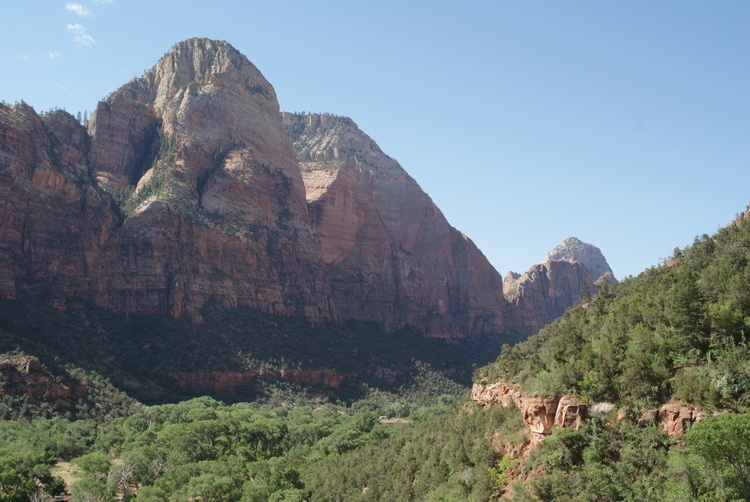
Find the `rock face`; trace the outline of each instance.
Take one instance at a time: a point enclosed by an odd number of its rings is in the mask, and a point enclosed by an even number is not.
[[[90,139],[84,128],[68,113],[56,112],[41,118],[26,104],[11,106],[0,105],[0,257],[0,295],[5,298],[15,298],[19,290],[48,294],[54,304],[63,303],[66,295],[91,295],[96,289],[96,271],[101,248],[110,240],[117,223],[117,216],[111,206],[111,198],[93,187],[85,162]]]
[[[566,239],[546,255],[541,264],[532,266],[524,275],[509,271],[503,281],[503,291],[506,297],[513,305],[512,313],[513,317],[511,324],[521,333],[532,334],[563,314],[567,309],[582,302],[587,294],[594,294],[596,290],[595,285],[602,281],[612,282],[616,280],[606,260],[598,248],[572,237]]]
[[[312,221],[321,242],[323,257],[331,281],[333,298],[340,318],[373,321],[391,330],[410,324],[431,337],[453,337],[485,332],[502,332],[507,328],[504,318],[508,305],[502,294],[501,278],[484,256],[468,238],[450,226],[438,208],[396,161],[390,158],[349,119],[330,115],[307,115],[283,114],[283,121],[299,159]]]
[[[554,427],[570,427],[578,429],[583,421],[588,418],[588,406],[576,396],[566,396],[556,399],[529,397],[502,382],[489,383],[485,380],[472,386],[471,399],[484,408],[497,404],[504,407],[515,405],[522,412],[524,424],[533,435],[544,436],[549,435]]]
[[[300,171],[281,121],[274,91],[257,69],[243,56],[226,43],[195,39],[175,45],[149,72],[119,89],[98,105],[86,131],[70,117],[39,118],[29,107],[20,106],[0,108],[0,200],[4,201],[0,222],[0,295],[13,298],[19,288],[44,287],[54,296],[80,295],[121,313],[169,314],[200,319],[198,311],[211,296],[228,306],[247,305],[266,312],[304,316],[316,322],[332,318],[319,241],[310,223]]]
[[[280,114],[274,90],[254,65],[227,43],[195,38],[176,44],[151,70],[117,90],[97,106],[86,129],[62,110],[41,116],[25,104],[0,107],[0,298],[14,298],[20,293],[40,294],[62,309],[68,297],[81,297],[122,314],[166,314],[201,321],[200,308],[212,297],[228,307],[243,305],[273,314],[303,316],[314,323],[352,319],[375,322],[388,331],[411,325],[429,337],[455,337],[494,332],[533,333],[581,299],[582,285],[591,282],[576,261],[551,261],[507,282],[504,296],[502,279],[471,240],[452,227],[417,183],[349,119],[327,115]]]
[[[547,254],[542,261],[544,263],[552,261],[576,261],[584,265],[589,271],[595,283],[603,280],[610,282],[616,282],[615,276],[600,249],[594,245],[583,242],[574,237],[569,237]]]
[[[332,370],[314,370],[310,371],[294,370],[280,370],[275,373],[239,372],[169,372],[164,375],[173,379],[176,387],[182,390],[193,390],[197,389],[215,392],[226,392],[245,385],[258,378],[270,381],[280,381],[291,382],[299,385],[314,386],[337,389],[341,388],[342,384],[347,378],[356,377],[356,375],[341,374]]]
[[[588,269],[577,261],[550,261],[534,266],[522,275],[508,273],[503,282],[503,289],[506,296],[513,306],[513,324],[520,333],[532,334],[563,314],[570,307],[581,303],[587,291],[592,293],[596,290]]]
[[[529,397],[503,382],[490,382],[484,380],[473,385],[471,392],[471,399],[484,408],[494,405],[506,407],[514,405],[523,413],[524,423],[531,433],[542,436],[550,434],[553,427],[572,427],[577,429],[589,417],[589,413],[601,415],[615,415],[618,421],[629,420],[629,410],[625,408],[618,410],[613,403],[585,403],[575,395],[563,396],[558,399]],[[730,412],[730,410],[707,410],[672,400],[659,407],[645,410],[636,422],[639,427],[657,423],[670,438],[682,434],[693,425],[704,420],[707,416]]]
[[[88,392],[84,386],[72,385],[65,385],[57,382],[54,377],[43,369],[39,360],[25,357],[18,361],[8,359],[0,363],[0,396],[24,396],[28,398],[42,398],[55,400],[60,399],[67,400],[84,398]]]

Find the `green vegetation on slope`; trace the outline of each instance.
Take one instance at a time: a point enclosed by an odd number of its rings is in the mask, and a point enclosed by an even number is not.
[[[437,419],[400,430],[381,442],[368,445],[339,457],[327,457],[306,467],[301,478],[311,493],[311,501],[378,501],[405,502],[414,500],[442,502],[455,501],[485,501],[502,486],[512,462],[501,450],[492,446],[492,439],[511,438],[519,443],[523,441],[523,434],[519,435],[519,429],[523,428],[520,412],[516,409],[495,407],[489,410],[472,409],[455,411]]]
[[[478,372],[474,378],[502,379],[531,394],[551,396],[573,393],[588,399],[634,405],[654,405],[675,397],[685,402],[716,408],[727,406],[746,411],[750,403],[750,348],[747,337],[750,329],[750,221],[745,220],[722,230],[712,237],[704,236],[684,250],[675,250],[674,257],[661,266],[652,268],[637,277],[601,289],[590,303],[574,308],[523,344],[505,348],[496,362]]]
[[[510,467],[492,447],[486,431],[514,431],[521,425],[517,410],[498,409],[451,412],[444,418],[415,423],[381,424],[369,403],[359,402],[352,406],[301,405],[293,407],[240,403],[229,406],[205,397],[179,403],[138,408],[128,415],[95,424],[90,420],[38,419],[31,421],[0,421],[0,452],[15,452],[0,462],[0,501],[23,500],[40,490],[46,493],[60,492],[60,481],[50,476],[50,466],[55,459],[71,461],[80,478],[71,489],[77,500],[112,500],[117,489],[138,501],[165,502],[192,500],[242,502],[330,500],[486,500]],[[31,484],[19,484],[16,479],[31,479]],[[45,480],[37,485],[34,479]]]
[[[639,427],[628,422],[593,420],[586,422],[581,429],[557,429],[531,452],[529,460],[522,465],[521,474],[525,481],[517,480],[512,485],[513,499],[520,502],[541,501],[644,501],[659,500],[673,502],[698,501],[711,502],[748,500],[750,496],[748,475],[750,464],[750,414],[726,414],[710,418],[694,426],[684,437],[672,440],[659,428],[654,425]]]
[[[733,501],[750,499],[750,414],[732,413],[708,418],[674,440],[655,425],[639,425],[611,416],[595,416],[578,429],[557,429],[531,452],[527,461],[515,457],[526,435],[516,409],[474,409],[470,404],[448,413],[459,390],[444,375],[457,373],[478,347],[467,342],[429,341],[407,332],[387,335],[368,325],[308,327],[303,321],[208,305],[203,314],[207,322],[201,326],[164,318],[144,318],[128,321],[80,302],[61,314],[29,299],[13,302],[0,303],[1,348],[36,355],[50,367],[76,361],[88,371],[101,371],[123,388],[137,389],[154,400],[178,398],[160,375],[165,371],[225,369],[329,369],[360,374],[367,383],[307,401],[298,391],[284,385],[252,390],[267,403],[225,405],[209,398],[149,407],[123,404],[124,413],[99,415],[98,422],[40,418],[0,423],[0,451],[9,452],[0,466],[0,500],[27,500],[32,486],[51,492],[60,488],[48,470],[54,458],[73,459],[83,477],[73,489],[79,499],[111,500],[116,489],[141,483],[134,500],[167,502],[190,499],[231,501],[440,500],[491,500],[510,490],[515,500],[618,501],[665,500]],[[602,288],[588,304],[575,308],[523,344],[505,348],[496,362],[478,371],[474,378],[502,379],[528,393],[548,396],[575,393],[590,401],[611,401],[634,413],[672,398],[710,408],[746,412],[750,406],[750,362],[746,332],[750,325],[750,222],[742,221],[675,253],[669,261],[622,283]],[[414,423],[381,424],[378,415],[403,416],[411,413]],[[382,378],[384,367],[400,375],[395,383]],[[350,399],[350,405],[330,403],[341,396]]]

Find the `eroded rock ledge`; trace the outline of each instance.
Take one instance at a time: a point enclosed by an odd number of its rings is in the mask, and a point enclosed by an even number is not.
[[[331,369],[305,371],[299,370],[279,370],[273,373],[242,372],[169,372],[164,374],[173,380],[176,387],[182,390],[194,390],[198,389],[219,392],[233,391],[236,387],[240,387],[249,383],[258,378],[270,381],[282,381],[294,383],[298,385],[318,386],[328,388],[339,389],[345,380],[355,378],[357,375],[341,374]]]
[[[514,405],[522,411],[524,423],[536,441],[551,433],[554,427],[571,427],[578,429],[583,421],[587,420],[592,415],[605,415],[614,414],[617,420],[634,420],[633,411],[625,407],[617,408],[613,403],[585,403],[579,396],[567,395],[557,398],[546,398],[530,397],[503,382],[491,383],[484,379],[472,386],[471,399],[484,408],[497,404],[506,407]],[[730,410],[709,410],[671,400],[660,407],[645,410],[634,421],[639,425],[658,424],[671,438],[683,433],[691,426],[704,420],[707,416],[725,413]]]
[[[67,385],[59,382],[48,372],[44,369],[42,363],[37,359],[29,357],[23,357],[17,360],[7,359],[0,363],[0,396],[17,396],[35,399],[44,398],[55,400],[64,400],[79,399],[85,397],[88,389],[79,385]]]

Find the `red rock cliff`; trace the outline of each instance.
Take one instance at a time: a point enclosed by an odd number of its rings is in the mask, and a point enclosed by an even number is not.
[[[119,89],[99,104],[90,121],[88,133],[72,120],[40,119],[28,106],[0,108],[0,199],[4,202],[0,219],[0,295],[13,298],[20,286],[40,284],[55,296],[81,295],[122,313],[187,315],[199,320],[198,309],[212,296],[228,306],[247,305],[271,313],[305,316],[315,322],[332,317],[319,241],[310,223],[300,171],[281,121],[273,88],[246,58],[226,43],[195,39],[176,44],[148,73]],[[111,201],[120,200],[122,212]]]
[[[349,119],[326,115],[280,115],[274,90],[253,64],[227,43],[195,38],[175,45],[150,71],[117,90],[97,106],[86,130],[64,111],[38,116],[28,105],[0,106],[0,297],[13,298],[21,291],[47,295],[60,308],[70,296],[84,297],[123,314],[168,314],[201,320],[199,310],[210,297],[228,306],[245,305],[268,313],[303,316],[316,323],[331,319],[373,321],[389,331],[410,325],[429,336],[454,337],[489,332],[533,333],[581,298],[570,296],[586,280],[573,264],[552,266],[529,274],[523,295],[504,297],[502,279],[470,239],[452,227],[416,182]]]
[[[523,415],[524,424],[537,440],[551,433],[553,427],[572,427],[577,429],[592,414],[617,416],[617,420],[627,420],[630,414],[627,408],[617,409],[613,403],[584,403],[579,397],[570,395],[557,398],[546,398],[530,397],[503,382],[489,382],[484,379],[472,386],[471,399],[483,408],[495,405],[506,407],[513,405],[519,408]],[[730,412],[730,410],[709,410],[671,400],[658,409],[654,408],[645,410],[637,421],[639,426],[657,424],[669,437],[674,437],[687,431],[691,425],[702,422],[707,416]]]
[[[322,245],[323,257],[331,279],[333,298],[341,318],[373,321],[391,330],[411,324],[429,336],[454,337],[486,332],[502,332],[507,328],[502,319],[508,305],[503,296],[501,278],[471,240],[450,226],[438,208],[396,161],[390,158],[348,118],[325,115],[283,114],[283,120],[300,161],[311,216]]]
[[[514,308],[511,312],[514,327],[521,333],[533,334],[561,315],[570,307],[581,303],[587,290],[593,294],[595,287],[588,269],[577,261],[550,261],[534,266],[522,275],[510,273],[506,276],[503,283],[504,293]]]

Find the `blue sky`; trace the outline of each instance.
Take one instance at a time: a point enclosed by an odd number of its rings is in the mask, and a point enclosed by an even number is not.
[[[636,275],[704,233],[710,234],[731,221],[750,200],[750,3],[746,1],[477,1],[455,2],[249,1],[95,0],[2,0],[5,22],[0,37],[0,99],[10,103],[23,99],[41,112],[56,107],[74,112],[94,109],[97,101],[152,66],[177,41],[196,36],[227,40],[248,57],[275,87],[283,111],[329,112],[350,117],[421,184],[455,227],[471,237],[500,272],[524,271],[565,238],[572,235],[601,247],[617,276]]]

